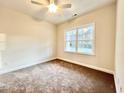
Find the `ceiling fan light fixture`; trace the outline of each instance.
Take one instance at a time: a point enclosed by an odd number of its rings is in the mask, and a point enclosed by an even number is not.
[[[51,13],[55,13],[57,10],[57,6],[53,3],[49,5],[48,8]]]

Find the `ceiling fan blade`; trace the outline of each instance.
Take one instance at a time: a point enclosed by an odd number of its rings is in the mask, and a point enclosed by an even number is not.
[[[38,21],[40,21],[44,19],[48,10],[48,9],[49,8],[45,7],[41,9],[36,12],[33,16],[33,18],[37,20]]]
[[[58,4],[58,0],[47,0],[48,4],[53,4],[53,3],[57,5]]]
[[[58,6],[61,8],[71,8],[72,6],[72,4],[63,4]]]
[[[54,2],[57,6],[58,4],[58,0],[54,0]]]
[[[45,0],[49,3],[47,4],[50,4],[50,0]]]
[[[45,4],[35,1],[31,0],[31,3],[39,5],[43,5]]]

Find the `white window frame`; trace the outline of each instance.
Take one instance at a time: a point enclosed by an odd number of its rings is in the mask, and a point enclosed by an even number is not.
[[[96,27],[94,22],[91,23],[87,24],[84,25],[71,28],[68,29],[64,31],[64,52],[71,53],[81,54],[86,55],[96,55],[96,45],[95,47],[96,43],[95,40],[96,42],[96,38],[95,27]],[[93,25],[94,26],[93,37],[93,53],[79,53],[77,49],[78,49],[78,29],[81,28],[88,27],[89,25]],[[76,52],[70,51],[66,51],[66,32],[68,32],[72,30],[76,30],[76,47],[75,45],[76,49]]]

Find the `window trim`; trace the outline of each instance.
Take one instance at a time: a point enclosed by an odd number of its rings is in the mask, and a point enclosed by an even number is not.
[[[80,26],[78,26],[66,29],[64,32],[64,52],[71,53],[84,55],[95,56],[96,54],[96,27],[95,22],[91,22],[91,23]],[[93,34],[93,53],[81,53],[77,51],[78,49],[78,29],[84,27],[82,28],[89,26],[89,25],[93,25],[94,29]],[[66,42],[65,37],[66,39],[66,34],[65,33],[69,31],[71,31],[72,30],[76,30],[76,44],[75,48],[76,46],[76,51],[75,52],[71,51],[67,51],[66,48]]]

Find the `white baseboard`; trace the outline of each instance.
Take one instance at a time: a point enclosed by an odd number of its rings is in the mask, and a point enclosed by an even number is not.
[[[48,62],[49,61],[57,59],[55,58],[49,58],[51,59],[46,59],[35,62],[34,62],[30,64],[21,65],[16,67],[11,68],[13,67],[9,68],[11,67],[5,67],[7,68],[0,69],[0,75],[3,74],[14,71],[25,68],[36,65],[42,63]]]
[[[111,74],[115,75],[114,74],[114,71],[109,70],[104,68],[97,67],[92,65],[87,64],[76,61],[66,59],[59,57],[56,58],[62,60],[63,60],[68,62],[76,64],[90,68],[100,71],[105,72]]]
[[[119,82],[116,74],[114,74],[114,78],[116,90],[116,93],[123,93],[120,91],[120,87],[119,83],[121,82]]]
[[[114,75],[114,80],[116,89],[116,93],[120,93],[118,91],[117,79],[115,73]]]
[[[28,67],[42,63],[52,60],[58,59],[66,61],[71,63],[76,64],[90,68],[104,72],[111,74],[115,75],[114,74],[114,71],[109,70],[107,69],[94,66],[86,64],[76,61],[65,59],[58,57],[57,58],[53,58],[37,61],[39,62],[35,62],[31,64],[21,65],[13,68],[9,68],[5,69],[7,68],[0,70],[0,74],[2,74],[14,71]]]

